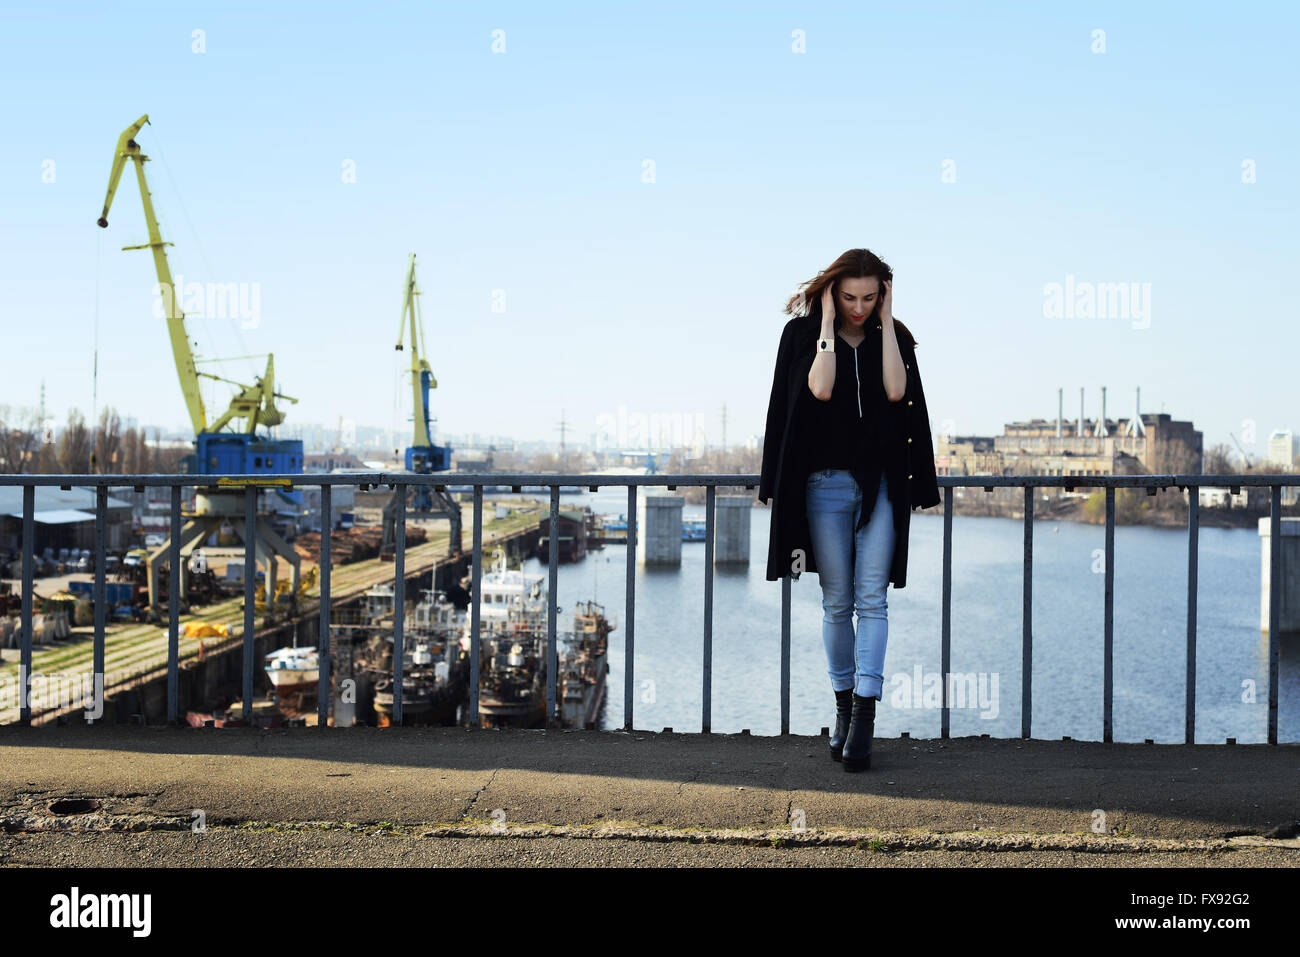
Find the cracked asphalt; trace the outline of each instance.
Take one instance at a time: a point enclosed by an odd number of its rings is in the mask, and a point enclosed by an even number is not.
[[[1139,745],[962,738],[949,740],[877,739],[871,771],[849,775],[827,757],[824,737],[462,729],[206,729],[103,726],[96,728],[0,728],[0,866],[243,866],[344,864],[366,866],[539,866],[560,865],[705,866],[1296,866],[1300,861],[1300,745]]]

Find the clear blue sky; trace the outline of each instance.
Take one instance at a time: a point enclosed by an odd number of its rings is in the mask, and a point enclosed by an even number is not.
[[[630,412],[700,416],[716,442],[724,402],[731,443],[761,433],[785,298],[847,247],[870,246],[896,269],[895,312],[916,334],[932,417],[962,433],[996,434],[1006,420],[1054,415],[1058,385],[1073,416],[1082,384],[1093,416],[1104,384],[1111,416],[1128,414],[1138,385],[1145,410],[1194,419],[1210,446],[1253,421],[1257,454],[1273,428],[1297,428],[1294,374],[1299,337],[1292,297],[1300,218],[1298,8],[1270,2],[1239,12],[1215,4],[509,3],[7,3],[0,39],[0,77],[6,90],[5,147],[0,153],[0,279],[5,361],[0,403],[34,406],[42,377],[52,412],[91,407],[92,340],[99,311],[99,401],[149,422],[186,422],[162,320],[151,318],[153,270],[147,253],[119,251],[145,238],[137,188],[124,178],[107,231],[96,228],[116,136],[143,112],[153,121],[140,136],[175,271],[191,281],[258,283],[261,325],[195,320],[192,333],[207,357],[273,352],[293,422],[393,424],[397,330],[406,255],[417,252],[441,430],[554,438],[562,408],[579,436],[624,406]],[[1123,319],[1046,319],[1044,284],[1074,281],[1151,283],[1149,327]],[[227,363],[226,374],[247,380],[259,362]],[[1242,183],[1242,161],[1254,160],[1257,183]],[[1092,30],[1105,30],[1105,53],[1093,53]],[[506,52],[492,53],[493,30],[504,30]],[[644,160],[655,162],[656,183],[641,182]],[[356,162],[356,183],[342,182],[344,160]],[[193,30],[203,29],[206,52],[192,53]],[[505,290],[506,312],[492,312],[494,290]],[[806,36],[806,53],[791,52],[795,30]]]

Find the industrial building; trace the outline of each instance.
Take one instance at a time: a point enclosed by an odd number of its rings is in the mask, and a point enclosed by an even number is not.
[[[1092,420],[1084,417],[1084,389],[1080,389],[1079,418],[1068,423],[1063,417],[1062,394],[1058,389],[1058,414],[1055,421],[1040,418],[1006,424],[1001,436],[936,436],[936,471],[941,475],[1014,474],[1018,475],[1079,476],[1201,472],[1203,457],[1203,435],[1190,421],[1174,420],[1167,413],[1143,414],[1139,411],[1140,389],[1135,395],[1133,416],[1113,420],[1106,416],[1105,386],[1101,388],[1101,414]]]
[[[40,555],[47,549],[57,551],[62,548],[94,549],[95,545],[95,520],[96,494],[93,488],[75,487],[67,490],[54,486],[35,486],[34,491],[34,553]],[[22,550],[23,507],[23,488],[15,486],[2,486],[0,490],[0,550],[16,555]],[[106,551],[120,551],[130,546],[133,529],[133,503],[111,496],[107,498],[106,521]]]

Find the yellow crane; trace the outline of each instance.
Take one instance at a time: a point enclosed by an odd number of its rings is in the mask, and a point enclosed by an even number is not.
[[[397,350],[403,352],[405,333],[409,321],[411,348],[411,363],[410,370],[413,392],[414,439],[411,447],[427,455],[432,446],[429,431],[428,391],[438,386],[425,356],[427,352],[424,341],[422,323],[417,313],[419,292],[415,275],[415,254],[411,252],[404,290],[404,298]],[[408,461],[407,468],[419,468],[416,464]]]
[[[435,445],[431,439],[429,391],[438,386],[426,357],[428,353],[419,306],[420,291],[416,281],[416,255],[410,253],[406,276],[397,350],[402,352],[408,327],[411,353],[410,371],[413,394],[413,443],[405,451],[405,466],[408,471],[425,474],[450,470],[452,449],[449,445]],[[461,517],[459,504],[445,491],[429,485],[414,485],[401,492],[412,500],[407,514],[446,517],[450,524],[449,555],[459,554],[461,541]],[[396,513],[397,499],[396,493],[384,508],[381,556],[390,556],[395,552]]]
[[[149,121],[148,114],[142,116],[122,133],[115,148],[105,201],[97,224],[107,229],[109,212],[127,160],[133,161],[141,196],[149,241],[142,245],[124,247],[124,250],[149,249],[152,253],[166,317],[171,346],[182,391],[196,437],[221,431],[234,419],[245,419],[244,433],[254,435],[258,426],[276,426],[284,420],[284,414],[274,405],[277,397],[297,403],[295,398],[274,391],[274,357],[268,354],[265,374],[250,386],[198,370],[185,327],[181,291],[175,289],[164,247],[173,244],[163,241],[147,183],[144,165],[149,159],[134,138]],[[212,423],[208,423],[198,380],[201,376],[237,386],[239,390],[224,413]],[[199,471],[207,473],[201,460]]]
[[[178,377],[195,434],[195,455],[191,472],[204,475],[246,475],[260,473],[297,474],[303,471],[302,441],[258,436],[256,428],[276,426],[285,419],[274,400],[298,401],[274,390],[274,357],[268,354],[265,374],[250,386],[198,370],[185,326],[181,291],[175,288],[164,247],[172,244],[163,240],[145,173],[146,156],[134,138],[150,120],[146,113],[124,131],[115,146],[105,201],[97,225],[107,229],[109,212],[127,162],[134,163],[149,241],[124,250],[148,249],[152,253]],[[194,545],[215,532],[224,521],[229,521],[242,541],[253,541],[256,557],[266,563],[268,584],[272,594],[276,594],[276,555],[284,557],[292,566],[293,586],[291,594],[296,596],[300,579],[300,558],[259,514],[253,528],[246,528],[243,487],[234,490],[207,487],[196,489],[196,510],[179,533],[182,564],[176,571],[183,581]],[[209,424],[199,385],[200,376],[234,385],[238,389],[225,412]],[[170,541],[151,552],[148,564],[149,601],[155,610],[159,607],[158,569],[169,559]],[[302,493],[276,492],[299,505]],[[236,418],[245,421],[244,429],[224,431]]]

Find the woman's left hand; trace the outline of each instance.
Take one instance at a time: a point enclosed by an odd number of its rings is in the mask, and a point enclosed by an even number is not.
[[[892,309],[892,281],[883,281],[884,291],[881,304],[880,316],[882,324],[893,322]]]

